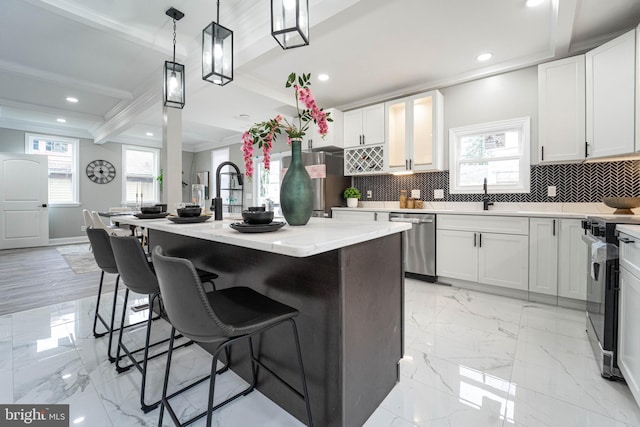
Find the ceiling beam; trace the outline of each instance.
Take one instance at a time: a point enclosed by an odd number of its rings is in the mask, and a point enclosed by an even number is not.
[[[102,144],[122,133],[134,125],[134,120],[139,116],[146,113],[150,108],[155,107],[160,108],[161,102],[160,90],[157,87],[156,90],[146,90],[143,94],[139,96],[93,132],[94,143],[98,144]]]
[[[26,66],[6,61],[0,60],[0,71],[6,71],[17,75],[26,76],[50,83],[58,84],[74,88],[84,89],[91,92],[118,99],[133,99],[134,97],[131,92],[102,85],[86,81],[79,80],[68,76]]]
[[[13,100],[0,98],[0,105],[11,108],[23,110],[32,111],[48,114],[58,117],[63,112],[65,117],[70,117],[88,121],[99,122],[103,122],[103,117],[96,115],[73,111],[64,109],[47,107],[34,104],[21,102]]]
[[[562,57],[567,56],[570,52],[574,23],[577,12],[579,0],[551,0],[551,25],[550,50],[553,57]]]
[[[78,2],[66,0],[22,0],[31,4],[82,24],[118,37],[146,48],[151,49],[166,56],[171,56],[173,52],[173,45],[164,39],[159,40],[158,35],[150,32],[141,30],[133,26],[126,25],[83,6]],[[177,50],[181,56],[185,54],[178,45]]]

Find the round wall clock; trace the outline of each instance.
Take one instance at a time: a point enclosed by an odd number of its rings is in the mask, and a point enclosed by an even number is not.
[[[87,177],[94,182],[100,184],[105,184],[111,182],[115,178],[116,174],[116,170],[114,166],[109,161],[103,160],[94,160],[87,165],[86,170]]]

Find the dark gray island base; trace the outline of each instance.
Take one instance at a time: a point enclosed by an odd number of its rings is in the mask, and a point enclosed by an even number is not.
[[[399,362],[403,352],[403,309],[402,232],[306,257],[293,257],[150,229],[149,240],[152,246],[159,245],[169,254],[190,259],[195,266],[220,274],[215,284],[220,289],[232,286],[248,286],[268,296],[298,309],[301,313],[297,319],[314,423],[321,427],[346,427],[361,426],[375,410],[399,380]],[[266,333],[263,340],[254,340],[254,348],[264,362],[287,381],[301,389],[293,342],[284,324]],[[307,419],[303,401],[266,372],[260,372],[257,389],[304,423]],[[231,369],[246,380],[250,379],[250,366],[245,345],[233,348]]]

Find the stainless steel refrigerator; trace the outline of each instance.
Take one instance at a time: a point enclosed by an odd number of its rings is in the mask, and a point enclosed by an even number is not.
[[[317,152],[302,152],[302,159],[312,179],[312,183],[314,190],[314,208],[312,216],[317,217],[331,217],[331,207],[341,206],[345,206],[346,202],[342,196],[343,191],[351,185],[351,177],[344,177],[344,160],[342,152],[328,152],[321,151]],[[283,169],[289,168],[291,160],[291,156],[285,156],[282,161]]]

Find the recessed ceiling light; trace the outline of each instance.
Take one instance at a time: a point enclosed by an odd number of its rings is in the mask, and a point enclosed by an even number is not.
[[[242,113],[244,114],[239,114],[239,119],[244,120],[246,121],[250,119],[250,116],[251,115],[247,114]]]
[[[70,97],[66,97],[66,100],[71,103],[77,103],[78,101],[78,99],[74,97],[68,96]]]
[[[328,81],[329,79],[329,75],[323,73],[318,75],[318,80],[321,81]]]
[[[62,118],[57,118],[57,122],[62,123],[66,123],[66,119]]]
[[[545,0],[526,0],[526,6],[529,7],[534,7],[540,5]]]
[[[491,59],[492,55],[491,53],[484,53],[477,56],[477,58],[478,61],[486,61],[490,59]]]
[[[147,136],[151,137],[155,135],[151,132],[146,132],[146,136]]]

